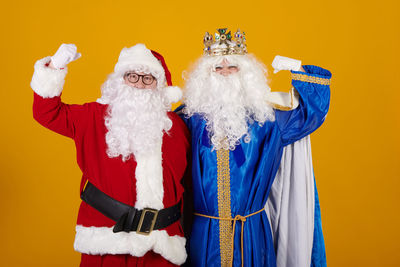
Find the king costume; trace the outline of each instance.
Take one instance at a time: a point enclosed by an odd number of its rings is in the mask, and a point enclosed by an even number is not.
[[[265,103],[274,107],[274,118],[259,124],[252,114],[247,122],[248,134],[241,137],[232,149],[215,149],[212,141],[213,129],[207,120],[207,111],[197,112],[185,112],[186,106],[179,107],[178,111],[192,134],[192,183],[194,199],[194,219],[189,244],[189,261],[191,266],[293,266],[326,266],[325,253],[321,228],[317,193],[314,186],[309,135],[317,129],[325,120],[329,106],[331,72],[317,66],[305,65],[302,71],[292,71],[292,80],[293,90],[288,99],[270,93]],[[235,43],[225,29],[219,29],[215,42],[208,32],[204,39],[205,57],[217,57],[235,62],[236,58],[247,57],[243,34],[238,30]],[[268,200],[276,176],[272,197]],[[241,70],[240,60],[238,63],[239,74]],[[302,176],[300,181],[295,176]]]
[[[147,208],[159,210],[176,205],[181,202],[183,191],[181,180],[186,169],[189,146],[189,132],[181,119],[174,112],[166,112],[171,123],[168,131],[164,131],[161,138],[155,140],[156,144],[151,144],[152,149],[144,153],[136,153],[123,160],[122,156],[111,157],[107,154],[108,144],[106,140],[107,131],[106,122],[111,95],[104,95],[98,101],[81,105],[64,104],[61,100],[61,94],[67,69],[52,69],[47,66],[50,61],[50,56],[36,62],[31,85],[34,91],[33,115],[38,122],[49,129],[74,140],[76,148],[77,162],[83,174],[80,189],[81,194],[88,181],[104,193],[118,201],[140,210]],[[154,230],[145,235],[132,231],[113,232],[114,221],[83,201],[80,206],[77,221],[74,249],[82,253],[81,266],[171,266],[183,264],[186,260],[185,241],[179,220],[162,229]],[[145,70],[157,78],[159,89],[165,93],[167,104],[177,101],[181,94],[179,88],[164,85],[171,85],[170,74],[161,55],[148,49],[142,44],[129,48],[123,48],[114,71],[122,82],[122,76],[126,71]]]

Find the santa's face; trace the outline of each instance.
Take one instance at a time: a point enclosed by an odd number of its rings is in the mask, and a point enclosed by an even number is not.
[[[156,89],[157,87],[157,82],[156,78],[152,75],[148,73],[132,71],[129,71],[124,74],[124,83],[132,87],[140,89]]]

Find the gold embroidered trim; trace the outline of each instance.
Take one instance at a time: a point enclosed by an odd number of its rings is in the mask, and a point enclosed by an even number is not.
[[[317,77],[306,75],[307,74],[292,73],[292,79],[294,80],[298,80],[300,81],[314,83],[324,85],[330,85],[330,79]]]
[[[218,194],[218,207],[219,217],[226,218],[231,218],[231,205],[230,182],[229,152],[229,150],[220,149],[216,151],[217,156],[218,178],[217,176]],[[221,266],[231,266],[232,252],[231,248],[232,230],[232,225],[231,221],[224,220],[220,220],[219,223],[220,234],[219,235],[220,240],[220,244]]]

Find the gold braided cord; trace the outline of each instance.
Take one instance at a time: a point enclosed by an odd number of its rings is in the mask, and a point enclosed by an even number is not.
[[[218,217],[206,215],[198,213],[194,213],[194,216],[195,215],[212,219],[216,219],[221,221],[225,221],[229,222],[229,225],[233,220],[233,230],[232,234],[230,247],[231,251],[230,255],[231,255],[230,261],[230,265],[228,266],[232,266],[233,264],[234,243],[234,238],[236,222],[240,220],[242,222],[241,229],[241,266],[243,267],[244,266],[243,257],[243,241],[244,223],[246,222],[246,218],[250,217],[263,211],[264,211],[264,208],[260,209],[260,210],[245,216],[237,215],[233,218],[229,217]],[[221,254],[221,259],[222,257],[222,252]]]
[[[218,199],[218,209],[219,217],[227,218],[231,218],[231,206],[230,183],[229,153],[229,150],[220,149],[216,151],[217,157],[217,165],[218,169],[217,171]],[[230,243],[232,235],[232,230],[231,221],[221,220],[219,223],[219,238],[220,242],[221,262],[221,266],[231,266],[232,263],[230,261],[232,257],[231,254]]]
[[[300,81],[314,83],[324,85],[330,85],[330,79],[317,77],[313,76],[305,75],[307,74],[292,73],[292,79],[294,80],[298,80]]]

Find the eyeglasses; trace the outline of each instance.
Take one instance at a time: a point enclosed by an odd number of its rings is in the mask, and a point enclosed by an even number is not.
[[[131,83],[137,83],[141,77],[143,84],[147,85],[151,85],[156,79],[155,77],[149,74],[142,75],[132,72],[124,74],[124,78],[125,78]]]

